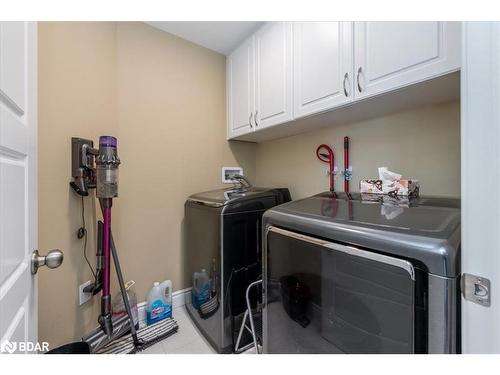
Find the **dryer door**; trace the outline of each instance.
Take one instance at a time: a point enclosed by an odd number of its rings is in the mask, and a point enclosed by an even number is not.
[[[264,289],[266,305],[264,315],[264,351],[268,353],[411,353],[424,351],[414,333],[418,325],[418,332],[427,332],[419,325],[426,320],[419,316],[426,313],[417,306],[424,304],[416,284],[415,269],[408,261],[304,235],[270,226],[266,232]]]

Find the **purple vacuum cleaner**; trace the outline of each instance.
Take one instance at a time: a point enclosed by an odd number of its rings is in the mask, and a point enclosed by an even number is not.
[[[177,323],[172,320],[154,326],[138,329],[132,314],[118,257],[111,230],[111,212],[113,201],[118,195],[118,169],[120,162],[117,151],[117,138],[110,136],[101,136],[99,140],[99,148],[95,149],[91,140],[79,138],[72,138],[72,174],[73,178],[69,185],[75,192],[82,197],[82,227],[78,231],[78,238],[84,238],[84,256],[95,277],[95,282],[83,290],[94,295],[102,291],[101,300],[101,312],[98,318],[99,327],[84,336],[82,340],[88,343],[92,353],[134,353],[146,348],[176,332],[178,328]],[[87,233],[85,227],[83,198],[89,195],[89,189],[95,188],[102,212],[103,221],[98,221],[98,240],[96,254],[96,266],[95,273],[85,254]],[[112,317],[112,308],[110,288],[110,274],[111,260],[113,260],[127,316]]]
[[[109,136],[101,136],[99,140],[99,151],[96,160],[97,169],[96,180],[96,195],[100,202],[102,211],[103,219],[102,251],[103,261],[101,309],[101,314],[98,321],[105,333],[110,337],[113,331],[112,320],[110,285],[110,247],[111,225],[111,211],[113,198],[118,197],[118,169],[120,162],[117,152],[117,141],[115,137]],[[129,299],[124,298],[124,301]]]
[[[111,229],[111,211],[113,199],[118,196],[118,169],[120,162],[117,152],[117,138],[110,136],[101,136],[99,140],[99,148],[95,149],[91,140],[79,138],[72,138],[72,169],[73,181],[69,182],[73,190],[82,197],[89,196],[89,189],[96,188],[96,194],[102,210],[103,221],[98,223],[98,243],[96,255],[96,263],[95,282],[83,290],[95,295],[102,290],[101,303],[101,313],[98,318],[98,322],[106,338],[96,339],[96,342],[110,341],[115,337],[122,334],[124,330],[130,330],[135,348],[140,348],[143,343],[138,339],[134,322],[126,292],[120,265],[113,239]],[[124,303],[128,316],[128,321],[120,320],[120,329],[115,332],[113,324],[110,285],[110,276],[111,256],[113,259]],[[79,238],[86,236],[86,230],[83,226],[79,231]]]

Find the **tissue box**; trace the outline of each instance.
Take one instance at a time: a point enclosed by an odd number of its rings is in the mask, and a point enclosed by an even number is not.
[[[382,180],[378,179],[369,179],[365,180],[361,180],[360,183],[360,193],[365,194],[363,193],[374,194],[384,194],[383,189],[383,184]]]
[[[383,181],[379,179],[369,179],[365,180],[360,180],[360,193],[379,194],[385,194],[395,196],[399,195],[417,197],[419,193],[419,182],[415,180],[402,179],[394,181]]]

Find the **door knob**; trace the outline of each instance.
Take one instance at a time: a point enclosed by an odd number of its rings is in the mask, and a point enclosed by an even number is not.
[[[37,273],[39,267],[43,266],[47,266],[48,268],[53,269],[59,267],[63,261],[63,255],[62,251],[55,249],[57,250],[52,250],[45,256],[40,256],[38,250],[34,250],[32,254],[31,261],[31,272],[33,275]]]

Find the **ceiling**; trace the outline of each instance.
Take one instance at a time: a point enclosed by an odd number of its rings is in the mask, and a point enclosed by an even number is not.
[[[158,22],[146,22],[150,25],[189,41],[215,51],[224,55],[230,54],[236,47],[256,30],[263,22],[248,22],[244,21],[238,22],[223,22],[215,21],[211,22],[203,21],[186,21],[182,22],[164,21]]]

